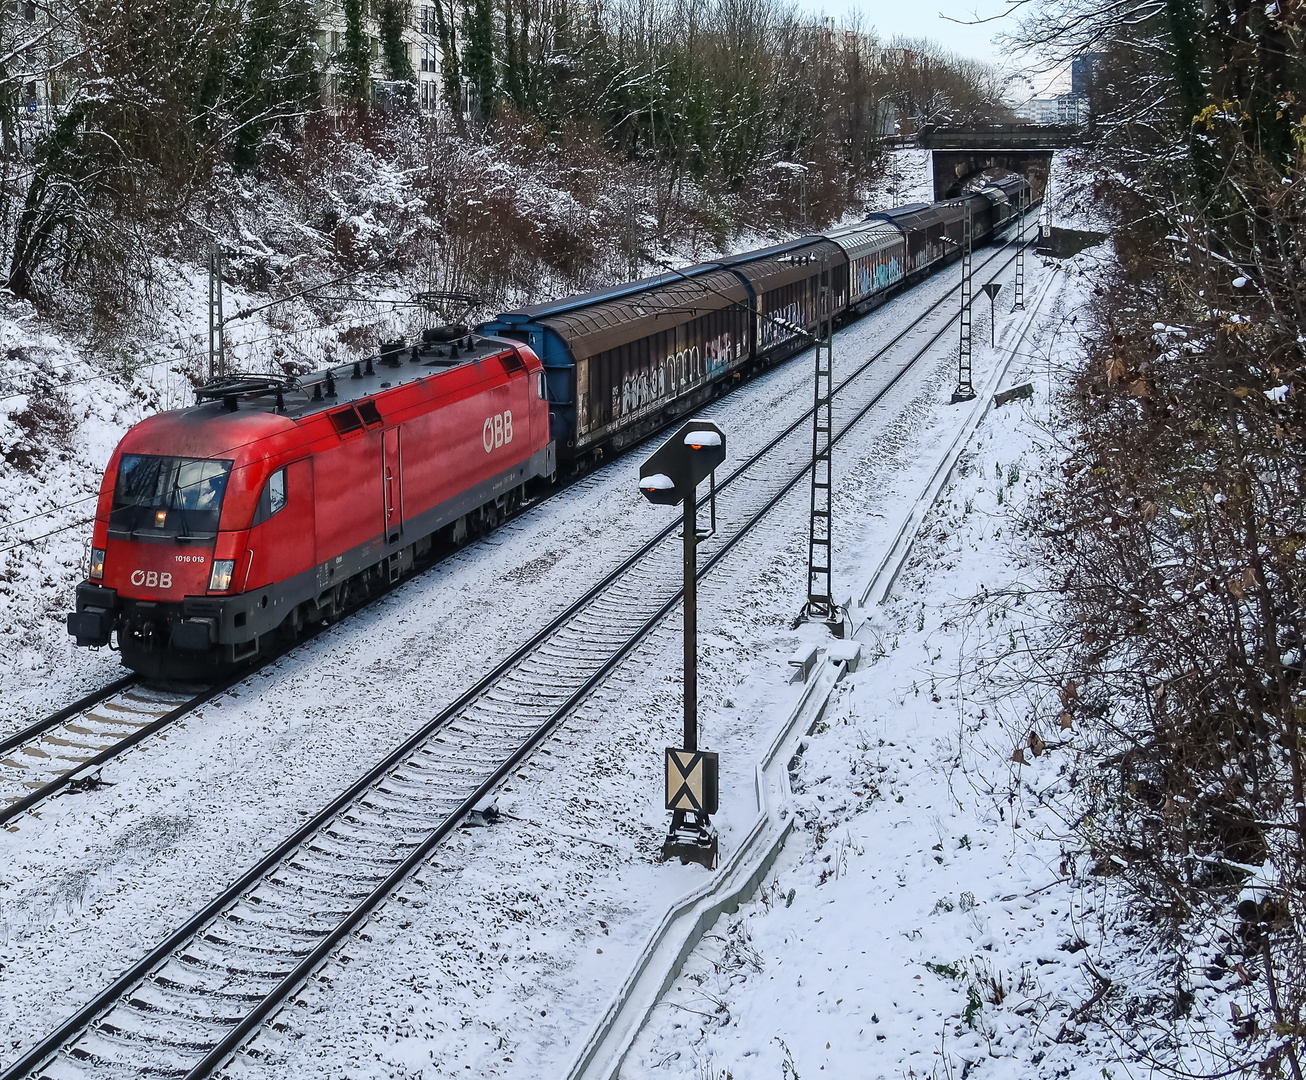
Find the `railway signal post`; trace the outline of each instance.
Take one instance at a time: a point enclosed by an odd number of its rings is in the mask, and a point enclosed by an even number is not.
[[[666,807],[672,814],[669,831],[662,848],[663,861],[678,857],[683,864],[693,861],[714,869],[718,856],[718,838],[710,820],[718,805],[718,755],[699,750],[697,712],[696,584],[698,536],[696,518],[697,487],[726,457],[725,435],[716,425],[704,420],[692,420],[683,426],[640,467],[640,491],[652,504],[683,506],[684,594],[684,686],[683,747],[665,749]]]

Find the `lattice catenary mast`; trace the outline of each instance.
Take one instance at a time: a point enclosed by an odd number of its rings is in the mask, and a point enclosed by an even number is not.
[[[1025,270],[1024,262],[1026,214],[1029,202],[1021,195],[1018,202],[1018,219],[1016,249],[1013,311],[1024,310]]]
[[[961,304],[957,386],[952,397],[953,403],[972,400],[975,396],[972,380],[972,307],[973,290],[972,269],[973,235],[970,207],[967,202],[964,224],[961,281]]]
[[[829,264],[823,262],[820,292],[821,311],[815,348],[815,367],[809,543],[809,591],[804,613],[805,618],[833,623],[839,616],[833,596],[831,571],[832,557],[832,451],[833,429],[832,411],[833,393],[833,308]]]
[[[215,243],[210,245],[208,261],[209,283],[209,366],[208,376],[210,380],[225,374],[224,320],[222,282],[222,252],[220,246]]]

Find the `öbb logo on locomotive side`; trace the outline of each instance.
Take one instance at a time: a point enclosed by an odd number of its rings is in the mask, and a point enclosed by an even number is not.
[[[172,587],[172,574],[162,572],[138,570],[133,571],[130,581],[135,586],[143,586],[149,588],[160,588],[167,589]]]
[[[483,428],[482,438],[484,450],[487,454],[513,440],[512,412],[506,409],[503,413],[490,416],[485,421]]]

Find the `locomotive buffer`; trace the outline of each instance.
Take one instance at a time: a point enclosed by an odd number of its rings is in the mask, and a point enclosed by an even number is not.
[[[684,580],[684,718],[683,747],[665,749],[666,808],[672,813],[669,831],[662,848],[662,860],[679,857],[683,865],[695,861],[712,870],[718,859],[718,838],[709,818],[718,809],[718,754],[699,750],[697,714],[696,594],[697,557],[696,492],[699,484],[726,458],[725,435],[710,421],[690,420],[640,467],[640,491],[652,503],[662,505],[683,504]]]

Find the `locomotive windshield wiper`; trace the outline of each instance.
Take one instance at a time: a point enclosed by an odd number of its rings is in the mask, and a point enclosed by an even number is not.
[[[180,467],[178,466],[173,473],[172,488],[169,498],[174,504],[170,509],[175,509],[181,514],[182,528],[183,532],[189,533],[189,522],[181,491],[181,487],[179,483]],[[191,537],[178,535],[176,539],[192,539]]]

